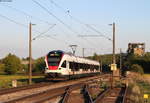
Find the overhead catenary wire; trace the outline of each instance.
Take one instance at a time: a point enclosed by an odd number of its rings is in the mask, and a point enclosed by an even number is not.
[[[88,24],[85,25],[90,28],[97,33],[101,35],[98,36],[101,36],[105,38],[110,41],[112,41],[111,38],[107,37],[97,30]]]
[[[43,32],[39,32],[39,31],[33,29],[33,31],[37,32],[39,35],[38,35],[32,38],[34,39],[31,40],[34,40],[38,38],[43,38],[41,37],[55,26],[57,25],[55,24],[54,24],[50,26],[47,30]],[[6,16],[0,14],[1,17],[5,19],[18,25],[24,27],[28,29],[28,25],[26,25],[22,23],[16,22],[18,21],[13,20],[10,18]],[[27,16],[32,17],[31,15],[26,13],[22,11],[7,5],[4,6],[6,6],[21,13]],[[53,37],[49,35],[45,35],[45,37],[52,38],[50,39],[58,40],[58,39]],[[66,41],[63,41],[59,39],[59,42],[64,43],[65,42],[65,44],[68,44]],[[36,19],[41,21],[43,20],[38,19]],[[47,22],[46,22],[44,23],[51,24]],[[43,22],[44,22],[45,21],[43,21]]]
[[[0,13],[0,17],[1,17],[11,22],[23,27],[28,29],[28,25],[23,24],[12,19],[11,19],[8,17],[1,14]],[[39,35],[39,36],[44,34],[48,31],[50,30],[48,30],[46,31],[41,33],[40,31],[34,30],[32,31],[34,31],[40,34]],[[53,27],[49,28],[50,29]],[[52,39],[54,39],[53,37]],[[49,37],[50,37],[50,36],[49,35]]]
[[[51,16],[53,17],[62,24],[68,29],[72,32],[76,34],[77,35],[81,35],[79,33],[75,31],[68,25],[56,16],[46,8],[38,2],[34,0],[31,0],[45,11]],[[88,40],[81,38],[86,41]]]
[[[54,4],[54,5],[65,13],[74,21],[82,25],[84,25],[84,27],[85,27],[101,35],[96,35],[99,37],[103,37],[108,40],[110,41],[111,39],[108,37],[104,35],[104,34],[92,27],[88,24],[87,24],[75,17],[70,14],[70,10],[67,10],[61,6],[57,3],[55,2],[57,1],[51,0],[47,0],[51,2],[50,3]],[[77,35],[79,36],[77,37],[81,37],[81,39],[85,40],[87,42],[92,46],[95,45],[93,46],[99,47],[99,45],[97,45],[93,42],[88,40],[85,38],[84,37],[84,36]],[[94,35],[91,36],[94,37]],[[88,35],[87,37],[89,37]]]
[[[5,19],[18,25],[24,27],[28,29],[28,24],[24,24],[16,21],[17,20],[13,20],[13,19],[6,16],[0,14],[0,18],[1,17]],[[38,33],[40,34],[32,39],[34,39],[37,38],[41,36],[43,36],[43,34],[44,34],[49,30],[55,26],[56,25],[52,25],[49,29],[41,33],[41,32],[33,29],[33,31],[34,31]],[[53,37],[49,35],[45,35],[45,37],[48,37],[52,39],[57,40],[60,42],[62,42],[66,44],[70,44],[69,43],[63,40],[58,39]]]
[[[18,22],[9,18],[8,17],[1,14],[0,13],[0,17],[1,17],[9,21],[21,26],[27,28],[28,26],[24,24]]]
[[[28,29],[28,25],[26,25],[11,19],[8,17],[1,14],[0,13],[0,17],[1,17],[13,23],[15,23],[15,24]],[[42,37],[43,35],[44,34],[55,26],[54,24],[53,26],[51,26],[48,30],[44,32],[40,32],[36,30],[32,30],[34,31],[38,33],[40,34],[32,39],[33,40],[34,40],[39,37]],[[50,38],[54,40],[57,40],[62,43],[70,45],[69,44],[69,43],[65,41],[61,40],[49,35],[45,35],[44,37],[46,37]]]
[[[35,3],[45,11],[51,16],[53,17],[62,24],[68,29],[72,32],[76,34],[76,35],[81,35],[79,33],[75,31],[68,25],[56,16],[45,7],[38,2],[34,0],[31,0]],[[87,42],[89,42],[87,43],[91,45],[91,46],[95,45],[97,48],[98,46],[93,43],[90,41],[84,38],[79,38],[81,39]],[[69,14],[69,11],[68,12]],[[80,21],[79,20],[79,22],[80,22]],[[78,37],[79,36],[77,36],[77,37]],[[74,40],[74,39],[73,38],[73,40]]]
[[[70,10],[67,10],[62,7],[52,0],[48,0],[51,1],[49,2],[53,4],[64,12],[68,14],[66,15],[70,15],[68,16],[73,19],[75,21],[79,23],[84,25],[84,23],[78,19],[74,17],[70,14]]]
[[[59,42],[66,44],[64,45],[68,45],[71,44],[67,42],[67,41],[56,38],[52,37],[49,35],[45,35],[45,37],[48,37],[53,38]]]
[[[75,31],[68,25],[56,16],[46,8],[38,2],[34,0],[31,0],[45,11],[51,16],[53,17],[67,28],[71,31],[76,34],[80,34],[79,33]]]
[[[10,6],[5,4],[0,5],[3,6],[13,10],[22,14],[30,18],[33,18],[44,23],[45,23],[49,25],[53,25],[53,24],[48,22],[48,21],[43,20],[37,17],[31,15],[27,13],[26,12],[19,9],[15,7]]]
[[[37,38],[38,36],[39,38],[41,34],[42,35],[46,33],[56,25],[56,24],[49,23],[48,21],[41,20],[41,19],[37,17],[33,17],[33,16],[21,10],[11,6],[4,4],[2,5],[0,5],[6,7],[13,10],[18,12],[22,14],[31,18],[33,18],[40,21],[45,23],[49,25],[51,25],[48,29],[43,32],[40,32],[36,30],[32,30],[39,33],[39,35],[33,38],[33,40]],[[10,21],[12,21],[20,25],[24,25],[25,27],[29,27],[26,25],[22,24],[10,19],[9,18],[5,16],[5,18],[6,18]],[[3,17],[4,17],[4,16],[3,15]]]
[[[66,12],[67,13],[65,9],[64,8],[60,6],[52,0],[49,0],[49,2],[53,4],[64,12]],[[69,10],[68,11],[69,13]]]
[[[51,12],[46,8],[43,6],[38,2],[34,0],[31,0],[38,5],[50,15],[52,16],[58,21],[66,27],[71,31],[76,34],[81,35],[79,33],[73,30],[71,29],[73,28],[69,28],[71,27],[66,24],[60,19]],[[90,42],[86,39],[84,39],[84,40]],[[83,39],[83,38],[82,37],[82,39]]]
[[[53,26],[52,24],[52,26],[48,28],[49,29],[41,33],[32,39],[33,40],[34,40],[40,37],[44,34],[46,33],[56,25],[55,23]]]
[[[67,11],[62,7],[52,0],[49,0],[50,2],[60,9],[64,12],[68,14],[70,18],[74,19],[74,21],[76,21],[81,24],[84,25],[86,25],[84,23],[71,15],[70,16],[70,11],[68,9]],[[90,46],[92,43],[92,46],[95,45],[94,43],[84,38],[81,38],[88,42],[90,42]]]
[[[106,36],[102,33],[94,28],[88,24],[87,24],[80,20],[70,14],[70,10],[66,10],[62,7],[52,0],[49,0],[50,2],[60,9],[64,12],[68,14],[71,19],[83,25],[97,33],[101,35],[98,35],[107,39],[108,40],[112,40],[110,38]]]

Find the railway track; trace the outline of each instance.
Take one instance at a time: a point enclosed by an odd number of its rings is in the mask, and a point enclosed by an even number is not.
[[[11,93],[20,91],[30,89],[42,87],[47,86],[53,83],[37,83],[39,84],[34,84],[26,86],[17,87],[13,88],[3,89],[0,90],[0,95],[8,94]]]
[[[54,84],[55,83],[67,82],[65,83],[74,81],[76,80],[69,80],[67,81],[53,82],[49,81],[51,82],[46,82],[38,83],[30,85],[23,86],[11,88],[5,89],[0,89],[0,95],[11,93],[23,90],[25,90],[29,89],[42,87]],[[107,77],[110,75],[108,74],[104,74],[100,76],[99,75],[98,78],[100,77],[105,78],[103,77]],[[92,77],[84,77],[86,78],[76,79],[77,80],[82,80],[87,79],[90,78],[88,79],[93,78],[93,77]],[[96,77],[98,76],[93,76],[95,77],[94,78]]]
[[[43,93],[46,93],[47,90],[48,92],[48,90],[57,88],[58,90],[58,88],[67,86],[72,85],[79,83],[91,82],[91,81],[101,78],[105,78],[109,75],[105,74],[106,75],[97,76],[93,77],[83,78],[77,80],[63,81],[65,82],[53,83],[54,84],[50,83],[43,83],[36,85],[32,85],[28,86],[20,87],[9,89],[7,89],[0,91],[0,102],[5,102],[3,103],[11,101],[13,99],[13,100],[24,97],[29,97],[27,96],[32,97],[30,96],[39,94]],[[46,98],[48,97],[46,96],[45,96]],[[51,98],[54,96],[50,97]],[[13,102],[9,102],[11,103]]]
[[[63,87],[52,89],[50,89],[46,91],[41,92],[37,94],[30,95],[15,99],[4,102],[7,103],[53,103],[54,101],[52,99],[56,98],[55,99],[55,103],[57,98],[57,100],[59,100],[59,103],[69,103],[73,103],[72,101],[70,102],[69,99],[71,95],[71,94],[74,90],[83,89],[83,94],[86,100],[85,101],[84,99],[82,103],[126,103],[124,102],[125,94],[125,90],[127,89],[123,88],[116,88],[110,89],[110,88],[105,91],[99,96],[94,100],[91,98],[89,91],[88,93],[88,88],[87,84],[83,83],[80,83],[76,84]],[[78,102],[77,101],[79,101],[74,99],[75,102],[74,103]],[[58,98],[59,96],[59,99]],[[79,102],[80,103],[82,102]]]
[[[126,95],[127,88],[125,87],[121,87],[123,88],[110,88],[105,91],[100,95],[97,97],[93,103],[125,103]]]
[[[84,83],[79,83],[77,84],[71,85],[63,87],[52,89],[46,90],[48,91],[43,91],[39,93],[26,96],[11,100],[4,102],[7,103],[23,103],[21,102],[26,103],[40,103],[44,102],[53,98],[55,98],[59,96],[60,96],[61,99],[62,97],[66,92],[66,90],[70,89],[69,90],[70,92],[76,89],[78,89],[82,87],[83,85],[84,87]]]

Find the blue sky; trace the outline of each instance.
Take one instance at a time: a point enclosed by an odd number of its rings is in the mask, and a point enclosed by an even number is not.
[[[69,52],[71,50],[69,46],[70,44],[74,44],[78,45],[76,55],[81,56],[82,54],[82,48],[86,48],[85,51],[85,55],[91,55],[95,52],[98,54],[104,54],[112,52],[112,42],[103,37],[94,37],[82,38],[77,35],[99,35],[94,31],[87,27],[87,24],[99,31],[102,34],[111,38],[112,36],[112,27],[107,24],[114,22],[116,23],[116,51],[119,52],[119,48],[122,48],[123,51],[126,52],[128,43],[131,42],[142,42],[146,43],[146,51],[150,51],[150,40],[149,42],[150,35],[150,31],[149,27],[150,23],[150,1],[148,0],[53,0],[54,2],[53,4],[52,0],[35,0],[45,7],[54,15],[65,24],[61,23],[52,16],[50,15],[35,3],[31,0],[12,0],[12,2],[6,3],[0,2],[0,42],[1,40],[0,47],[0,58],[5,57],[10,52],[15,54],[20,57],[28,57],[28,25],[30,21],[35,24],[36,24],[33,28],[33,37],[35,37],[41,33],[46,31],[52,26],[54,27],[40,37],[33,41],[33,57],[35,58],[43,56],[50,51],[56,49],[64,50]],[[7,20],[7,18],[13,20],[18,23],[25,25],[26,26],[19,25],[11,21]],[[73,18],[76,18],[83,23],[76,22]],[[72,19],[69,15],[73,17]],[[32,16],[28,16],[28,14]],[[44,22],[50,23],[48,24]]]

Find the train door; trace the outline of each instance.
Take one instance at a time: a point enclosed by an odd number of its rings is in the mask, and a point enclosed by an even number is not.
[[[69,66],[70,68],[69,63],[69,61],[66,61],[66,67],[68,74],[68,79],[70,79],[70,71],[71,73]]]

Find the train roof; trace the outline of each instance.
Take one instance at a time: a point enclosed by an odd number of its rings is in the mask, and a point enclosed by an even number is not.
[[[61,50],[54,50],[49,52],[50,53],[63,53],[61,54],[67,55],[72,58],[77,59],[82,61],[83,60],[90,61],[91,62],[95,62],[100,63],[98,61],[89,59],[88,58],[78,57],[80,56],[75,56],[71,53],[68,53]]]
[[[52,51],[48,52],[51,53],[57,52],[60,53],[66,53],[64,51],[60,50],[54,50]]]

